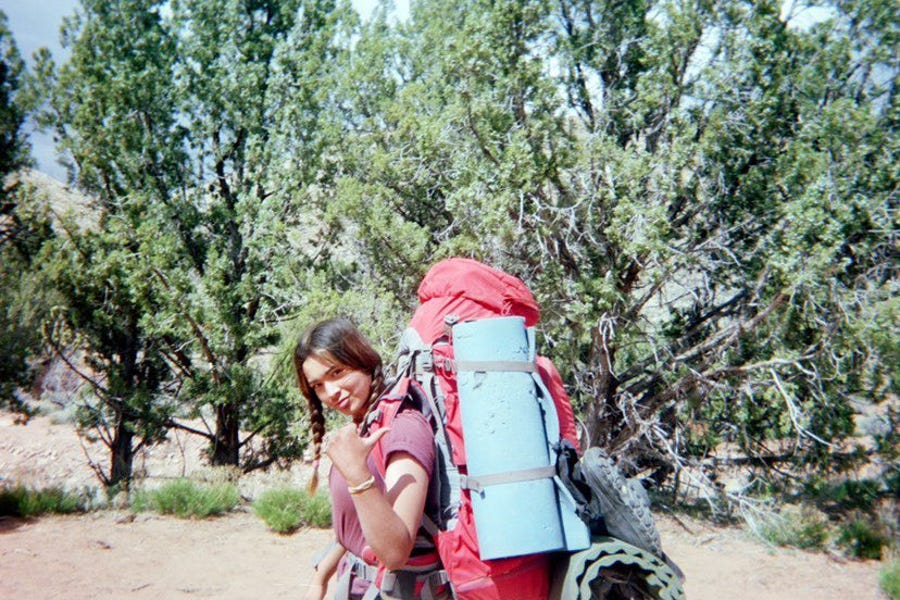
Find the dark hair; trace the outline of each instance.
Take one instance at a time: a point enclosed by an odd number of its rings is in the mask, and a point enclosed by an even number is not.
[[[320,322],[312,326],[301,336],[296,345],[293,358],[299,388],[307,400],[314,451],[313,474],[310,483],[310,490],[315,491],[318,481],[317,468],[321,456],[322,444],[325,432],[325,423],[322,402],[311,388],[303,370],[303,364],[311,356],[321,357],[352,369],[362,371],[371,375],[372,381],[369,403],[370,407],[381,393],[384,383],[381,357],[374,349],[368,340],[349,319],[339,317]]]

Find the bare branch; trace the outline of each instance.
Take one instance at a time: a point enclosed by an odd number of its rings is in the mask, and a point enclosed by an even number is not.
[[[52,335],[48,333],[45,326],[45,338],[52,348],[55,354],[66,364],[69,369],[90,385],[97,393],[103,397],[109,396],[109,391],[93,378],[81,371],[65,354],[62,349]]]

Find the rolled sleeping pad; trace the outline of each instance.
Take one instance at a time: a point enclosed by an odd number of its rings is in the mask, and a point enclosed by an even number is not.
[[[553,577],[553,584],[548,600],[589,600],[593,598],[612,596],[608,587],[619,585],[630,588],[627,594],[623,593],[621,597],[631,597],[654,598],[660,600],[685,600],[682,578],[672,568],[656,555],[616,538],[598,535],[587,549],[569,554],[559,561]],[[600,594],[596,594],[594,589],[605,590]]]
[[[521,317],[500,317],[456,324],[452,331],[462,426],[465,439],[468,473],[466,484],[470,492],[481,559],[485,560],[567,549],[565,524],[560,512],[559,490],[555,481],[555,461],[548,443],[544,412],[552,401],[545,397],[543,410],[535,379],[534,342]],[[575,518],[572,522],[583,528],[583,524]]]

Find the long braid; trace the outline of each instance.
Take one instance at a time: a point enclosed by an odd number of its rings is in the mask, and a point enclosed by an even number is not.
[[[369,397],[367,401],[367,409],[365,414],[357,421],[355,421],[357,425],[362,425],[360,432],[361,436],[365,434],[367,429],[366,424],[370,413],[374,410],[377,405],[378,401],[383,393],[385,384],[383,370],[379,365],[373,373]]]
[[[318,485],[318,469],[321,457],[325,432],[325,420],[321,401],[314,394],[307,398],[310,418],[310,428],[312,436],[313,452],[312,473],[308,486],[308,490],[311,495],[316,492]]]

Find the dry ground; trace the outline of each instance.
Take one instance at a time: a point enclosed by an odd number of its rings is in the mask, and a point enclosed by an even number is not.
[[[205,521],[189,521],[149,514],[132,515],[126,511],[108,510],[75,516],[47,517],[29,521],[0,518],[0,599],[172,598],[301,598],[314,555],[325,546],[331,534],[322,530],[305,530],[286,536],[274,534],[246,507],[227,516]],[[879,563],[872,561],[847,561],[830,555],[767,547],[737,528],[716,528],[697,521],[662,517],[658,521],[666,551],[687,573],[686,593],[690,600],[749,599],[833,599],[872,600],[886,598],[878,590]],[[55,484],[76,488],[97,485],[77,437],[69,424],[54,424],[49,417],[36,417],[27,426],[15,425],[11,416],[0,412],[0,479],[36,486]],[[200,462],[198,441],[182,434],[140,456],[136,466],[149,476],[147,482],[183,475],[210,475]],[[241,494],[250,499],[267,487],[283,483],[302,485],[307,473],[299,467],[294,471],[256,475],[240,479]],[[84,449],[99,459],[103,457],[98,448],[90,445]]]

